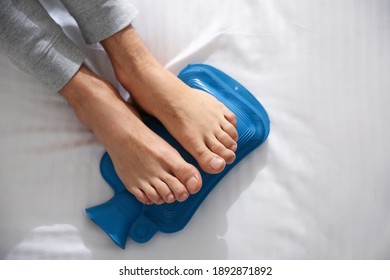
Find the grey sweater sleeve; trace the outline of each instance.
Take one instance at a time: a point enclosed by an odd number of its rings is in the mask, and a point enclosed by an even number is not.
[[[137,9],[129,3],[129,0],[82,0],[84,1],[76,0],[61,0],[64,5],[77,22],[84,38],[88,44],[95,43],[107,38],[108,37],[129,25],[138,13]]]
[[[37,0],[2,0],[0,12],[0,50],[6,54],[14,64],[37,79],[50,88],[57,91],[63,87],[73,76],[77,72],[85,57],[83,53],[62,31],[60,27],[56,24]]]

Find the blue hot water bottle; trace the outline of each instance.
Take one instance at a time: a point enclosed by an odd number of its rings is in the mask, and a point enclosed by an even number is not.
[[[115,192],[113,198],[103,204],[86,209],[87,213],[91,219],[103,229],[118,246],[124,249],[129,235],[136,242],[144,243],[148,241],[159,231],[166,233],[176,232],[184,228],[202,202],[224,176],[237,164],[251,152],[265,141],[269,133],[270,123],[267,113],[259,102],[249,91],[236,81],[216,68],[203,64],[192,64],[183,69],[177,76],[184,82],[191,87],[205,91],[214,96],[227,106],[236,115],[237,123],[237,129],[239,137],[237,144],[236,159],[232,164],[227,165],[222,172],[214,175],[203,172],[193,157],[181,147],[179,143],[174,139],[157,119],[151,117],[146,120],[146,124],[175,148],[176,148],[185,160],[197,167],[201,174],[203,182],[201,190],[183,202],[166,203],[159,205],[145,205],[139,202],[132,194],[128,192],[116,173],[109,155],[105,153],[102,158],[100,168],[102,176]]]

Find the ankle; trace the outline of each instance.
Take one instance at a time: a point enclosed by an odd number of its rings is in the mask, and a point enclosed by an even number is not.
[[[162,68],[161,64],[157,61],[147,48],[131,25],[100,42],[101,43],[108,55],[113,65],[117,77],[120,82],[125,83],[131,77],[139,77],[150,71],[150,69],[155,69]]]
[[[67,101],[74,111],[76,115],[82,124],[91,129],[92,129],[91,112],[94,106],[103,95],[107,95],[107,92],[112,93],[109,95],[115,96],[116,92],[113,86],[98,76],[86,67],[83,64],[72,78],[59,92]]]

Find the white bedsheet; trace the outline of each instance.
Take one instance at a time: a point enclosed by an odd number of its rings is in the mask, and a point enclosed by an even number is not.
[[[0,61],[0,258],[23,259],[317,259],[390,259],[390,124],[390,0],[247,0],[243,1],[201,0],[132,0],[141,12],[134,24],[140,35],[159,60],[175,73],[189,63],[198,62],[211,64],[234,77],[249,89],[264,105],[271,119],[271,132],[266,143],[233,169],[209,196],[183,231],[171,235],[159,233],[147,244],[138,244],[129,240],[125,251],[116,246],[100,228],[90,221],[84,212],[85,208],[105,201],[113,195],[99,174],[98,166],[103,150],[90,131],[79,124],[71,109],[60,95],[47,90],[16,68],[2,55]],[[89,65],[116,84],[106,57],[99,45],[85,46]],[[53,16],[74,40],[81,43],[76,25],[56,1],[43,1]]]

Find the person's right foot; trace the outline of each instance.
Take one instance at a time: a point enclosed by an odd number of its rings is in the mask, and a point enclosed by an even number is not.
[[[196,193],[202,185],[202,179],[198,170],[192,165],[186,162],[176,150],[163,139],[152,131],[141,121],[135,108],[123,101],[116,90],[108,82],[104,81],[83,66],[66,86],[60,91],[74,109],[81,122],[93,130],[94,134],[107,150],[113,162],[116,172],[128,190],[140,201],[147,204],[154,203],[159,204],[164,202],[183,201],[191,194]]]

